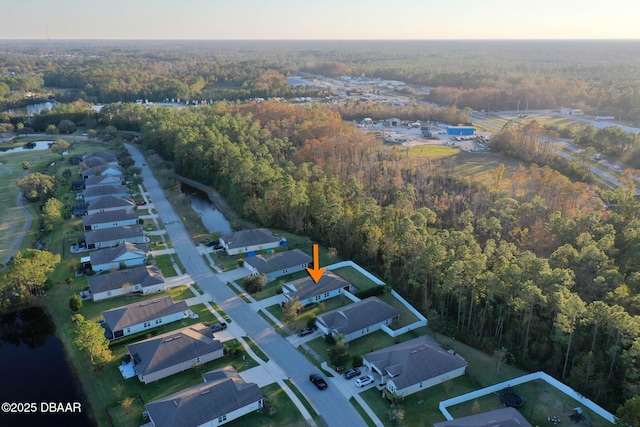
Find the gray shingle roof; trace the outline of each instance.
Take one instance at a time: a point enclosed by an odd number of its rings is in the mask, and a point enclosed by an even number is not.
[[[154,266],[140,266],[90,277],[89,276],[88,281],[91,292],[94,294],[122,288],[123,284],[130,284],[131,286],[139,284],[143,287],[154,286],[165,282],[160,270]]]
[[[370,297],[365,299],[331,311],[318,316],[318,320],[331,329],[342,334],[349,334],[395,317],[399,316],[398,310],[376,297]]]
[[[230,365],[221,369],[204,374],[205,382],[149,403],[145,406],[156,427],[187,427],[200,425],[258,401],[264,398],[263,394],[255,383],[245,383]]]
[[[103,196],[121,194],[129,194],[129,191],[127,187],[120,185],[104,185],[88,188],[83,190],[82,194],[84,198],[91,197]]]
[[[83,156],[83,160],[94,158],[99,158],[104,160],[108,162],[117,162],[117,156],[114,152],[104,151],[94,151],[96,152],[91,152],[86,154]]]
[[[124,221],[129,220],[138,219],[138,215],[134,211],[130,211],[122,209],[109,211],[99,212],[89,215],[83,217],[83,226],[90,226],[94,224],[100,224],[119,221]]]
[[[128,242],[123,242],[125,243],[114,247],[97,250],[90,253],[90,258],[92,265],[97,265],[110,263],[129,252],[138,254],[141,257],[147,257],[148,253],[148,246],[145,244],[135,244]]]
[[[281,237],[275,236],[266,228],[255,229],[243,230],[223,235],[219,238],[223,239],[229,249],[232,249],[277,242],[281,241]]]
[[[165,296],[160,298],[139,302],[114,309],[102,312],[104,320],[112,331],[117,331],[152,320],[178,313],[188,311],[188,304],[184,301],[174,302],[170,296]]]
[[[326,271],[321,277],[320,280],[316,283],[309,277],[297,280],[287,284],[283,285],[284,289],[289,291],[291,297],[296,297],[301,301],[311,297],[345,287],[351,288],[353,286],[348,282],[330,271]]]
[[[102,175],[106,171],[119,172],[119,174],[123,174],[123,168],[118,165],[102,165],[89,168],[82,171],[82,175],[89,177],[98,175]]]
[[[221,350],[223,346],[221,342],[213,338],[210,328],[202,323],[194,325],[131,344],[126,346],[133,359],[136,361],[135,370],[138,375],[147,375],[183,362],[187,362],[210,353]]]
[[[85,180],[85,184],[87,187],[92,186],[99,185],[103,182],[107,181],[111,182],[112,181],[116,181],[122,183],[123,177],[121,176],[106,174],[108,175],[104,175],[94,176]]]
[[[268,256],[259,255],[254,257],[249,257],[245,259],[245,263],[256,269],[261,274],[265,274],[290,268],[300,266],[304,264],[311,264],[313,260],[310,256],[298,249],[294,249],[294,250],[276,253]]]
[[[434,424],[435,427],[531,427],[531,424],[514,408],[508,407],[468,416],[449,421],[442,422]]]
[[[128,238],[138,238],[144,235],[143,230],[141,225],[135,225],[133,226],[121,226],[104,229],[98,229],[85,232],[85,240],[87,244],[95,244],[99,242],[104,242],[122,239],[126,240]]]
[[[104,209],[109,208],[120,207],[124,208],[128,206],[135,206],[134,200],[128,197],[125,198],[111,195],[108,195],[95,200],[94,200],[89,203],[88,210]]]
[[[422,336],[415,339],[401,343],[364,355],[365,359],[384,373],[386,371],[392,378],[395,385],[400,389],[437,377],[467,365],[466,361],[459,355],[447,352],[434,340],[428,336]]]

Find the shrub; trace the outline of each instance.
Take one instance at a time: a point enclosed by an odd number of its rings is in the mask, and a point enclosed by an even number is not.
[[[255,294],[261,290],[265,279],[261,274],[256,276],[250,276],[245,278],[243,282],[243,286],[246,291],[250,294]]]
[[[76,294],[73,294],[69,299],[69,306],[72,312],[77,312],[81,309],[83,304],[80,296]]]

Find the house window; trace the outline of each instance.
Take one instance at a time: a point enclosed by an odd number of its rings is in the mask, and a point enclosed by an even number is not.
[[[227,414],[223,415],[218,418],[218,422],[221,423],[226,421],[226,415]]]
[[[420,382],[419,387],[422,388],[423,386],[423,382]]]
[[[127,328],[127,333],[130,333],[130,328]]]
[[[329,298],[329,293],[328,292],[324,294],[324,298]]]
[[[111,291],[108,291],[107,294],[107,296],[111,296]]]
[[[282,272],[284,274],[288,273],[288,269],[283,269]]]
[[[201,357],[198,357],[195,359],[196,363],[200,363],[201,361]]]

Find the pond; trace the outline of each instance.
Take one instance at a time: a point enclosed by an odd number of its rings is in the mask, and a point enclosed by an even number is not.
[[[32,426],[95,426],[87,414],[89,408],[76,379],[66,360],[63,346],[54,333],[54,323],[42,308],[32,307],[0,316],[0,378],[2,378],[0,389],[0,403],[4,403],[0,417],[0,425],[25,427]],[[18,403],[34,405],[28,409],[35,409],[35,413],[7,413],[6,402],[15,403],[11,409],[19,410]],[[60,402],[67,408],[79,407],[81,412],[54,412],[53,409],[60,408]]]
[[[27,116],[32,118],[35,114],[39,114],[46,109],[51,110],[55,104],[51,102],[45,102],[43,103],[38,103],[27,105],[23,107],[13,108],[7,110],[8,114]]]
[[[208,198],[206,194],[199,190],[184,184],[183,183],[182,188],[183,193],[191,195],[191,206],[194,211],[201,215],[201,220],[206,229],[211,233],[218,232],[222,234],[230,233],[232,230],[230,223],[227,219]]]
[[[51,140],[44,140],[42,141],[36,141],[27,143],[21,146],[13,147],[9,144],[4,144],[0,145],[0,154],[8,153],[23,152],[32,151],[45,150],[50,149],[51,145],[55,142]]]

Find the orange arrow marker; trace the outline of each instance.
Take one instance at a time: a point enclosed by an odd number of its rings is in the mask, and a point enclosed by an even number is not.
[[[313,244],[313,264],[314,268],[306,268],[306,269],[316,284],[320,279],[326,270],[326,268],[319,268],[319,263],[318,244]]]

